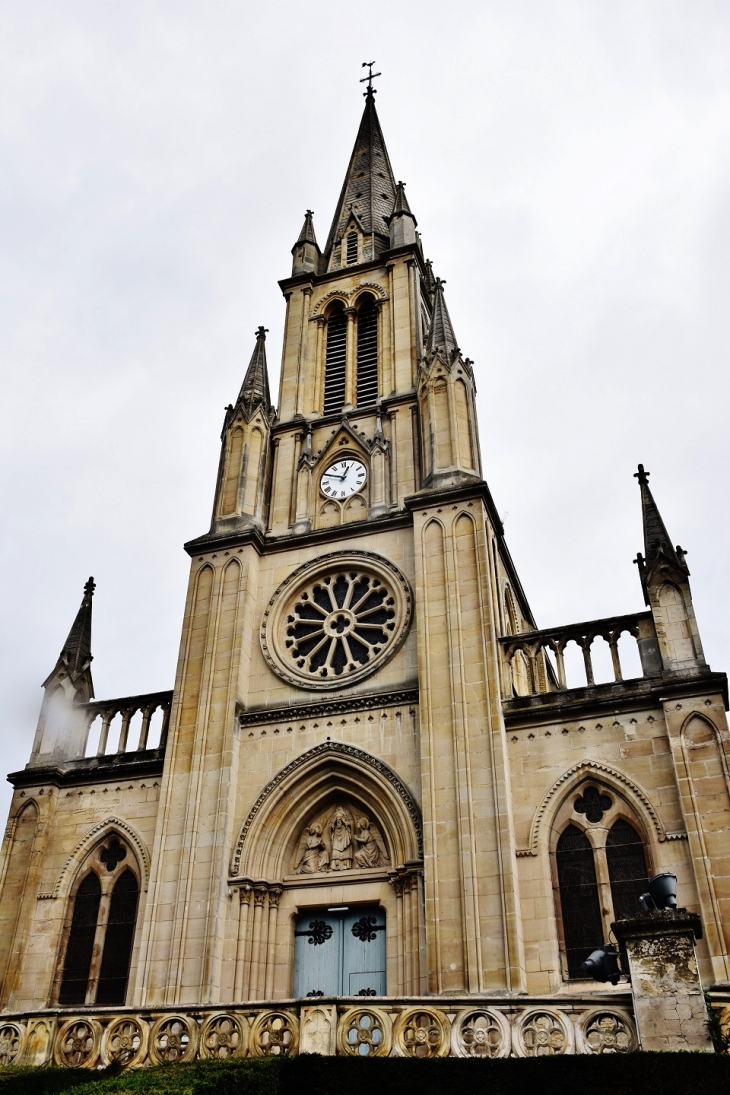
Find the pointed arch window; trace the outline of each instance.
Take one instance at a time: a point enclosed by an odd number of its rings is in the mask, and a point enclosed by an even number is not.
[[[80,883],[70,903],[66,942],[58,991],[58,1004],[67,1006],[92,1005],[106,1006],[124,1005],[126,998],[139,897],[139,884],[137,876],[130,866],[126,847],[117,837],[113,837],[89,856],[86,866],[91,868]]]
[[[641,826],[628,806],[613,790],[587,781],[564,802],[555,819],[554,830],[560,834],[554,846],[554,862],[559,932],[561,940],[564,973],[569,978],[585,978],[581,965],[591,952],[608,940],[611,922],[639,912],[639,895],[647,890],[649,868],[646,842],[641,833]]]
[[[365,294],[358,303],[357,317],[357,406],[362,407],[374,405],[378,397],[378,309],[374,299],[370,294]]]
[[[347,342],[347,322],[343,305],[337,301],[328,312],[325,365],[324,404],[324,414],[339,412],[345,403]]]

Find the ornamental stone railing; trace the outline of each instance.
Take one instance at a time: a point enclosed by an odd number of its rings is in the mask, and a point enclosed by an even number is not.
[[[540,695],[546,693],[567,691],[569,687],[566,677],[565,650],[571,641],[581,650],[585,680],[574,687],[594,687],[596,683],[591,650],[594,641],[599,638],[605,640],[610,651],[614,683],[624,681],[618,646],[621,635],[628,634],[636,641],[644,677],[654,677],[662,671],[653,617],[650,611],[582,623],[499,637],[502,652],[504,689],[505,698]]]
[[[117,715],[121,715],[121,726],[117,745],[113,752],[118,754],[147,751],[150,726],[153,716],[159,708],[162,712],[162,723],[159,744],[156,748],[164,751],[167,735],[173,691],[165,691],[108,700],[94,701],[79,705],[76,709],[85,723],[86,729],[84,741],[88,743],[92,725],[100,718],[101,724],[98,742],[94,754],[99,757],[108,755],[109,735],[111,724]],[[139,736],[136,742],[129,743],[130,724],[138,712],[142,713]],[[88,756],[87,745],[83,755]]]
[[[205,1058],[291,1056],[301,1053],[348,1056],[459,1057],[495,1057],[630,1052],[639,1048],[629,994],[604,994],[569,999],[552,997],[511,999],[503,997],[413,998],[318,998],[252,1006],[168,1010],[102,1009],[60,1009],[4,1016],[0,1020],[0,1064],[96,1068],[117,1061],[127,1068]]]

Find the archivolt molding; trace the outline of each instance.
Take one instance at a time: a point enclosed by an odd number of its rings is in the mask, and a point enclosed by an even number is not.
[[[346,307],[351,306],[356,298],[366,291],[374,295],[378,303],[384,303],[389,299],[388,295],[379,283],[365,282],[356,286],[351,292],[347,293],[340,288],[332,290],[320,299],[312,310],[309,320],[314,320],[323,313],[333,300],[341,300]]]
[[[645,791],[637,784],[623,773],[605,764],[592,761],[583,761],[569,768],[549,789],[535,813],[531,828],[528,848],[517,849],[517,856],[536,856],[544,819],[556,796],[560,793],[562,799],[577,784],[583,780],[591,777],[610,786],[619,794],[628,792],[641,807],[645,819],[649,821],[656,835],[656,839],[661,842],[682,837],[683,833],[667,833],[654,807]]]
[[[245,820],[233,854],[230,873],[233,878],[239,875],[244,847],[249,839],[251,828],[270,800],[276,793],[285,791],[287,784],[293,785],[304,773],[305,769],[326,766],[327,760],[344,761],[351,767],[363,769],[380,783],[385,782],[405,810],[411,822],[419,859],[423,854],[423,840],[421,814],[419,808],[408,789],[395,772],[383,761],[352,745],[334,741],[327,741],[310,749],[292,761],[278,772],[262,791]]]
[[[134,848],[140,869],[142,889],[147,890],[149,874],[149,856],[146,846],[134,828],[125,821],[115,817],[111,817],[94,826],[79,842],[64,864],[52,892],[38,894],[38,900],[57,898],[65,888],[68,877],[78,869],[93,846],[101,841],[111,832],[116,832],[127,839]]]

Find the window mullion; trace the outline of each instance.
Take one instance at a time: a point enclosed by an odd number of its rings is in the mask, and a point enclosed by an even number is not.
[[[95,1000],[108,920],[111,897],[111,887],[105,886],[101,898],[92,954],[86,1000],[86,1005],[93,1005]]]
[[[605,941],[608,940],[611,925],[615,919],[614,912],[610,878],[606,853],[606,830],[602,829],[593,830],[594,858],[601,910],[601,916],[604,928]]]

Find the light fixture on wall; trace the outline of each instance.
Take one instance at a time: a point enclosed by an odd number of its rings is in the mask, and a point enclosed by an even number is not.
[[[676,875],[670,872],[661,872],[650,879],[648,892],[640,896],[639,901],[643,912],[647,913],[658,910],[673,909],[677,908],[677,880]]]
[[[606,944],[605,946],[594,951],[581,965],[582,970],[596,981],[603,982],[609,982],[615,985],[619,982],[623,971],[619,968],[619,952],[614,944]]]

